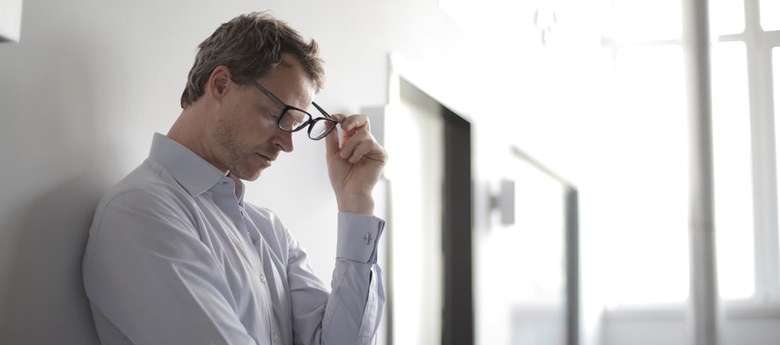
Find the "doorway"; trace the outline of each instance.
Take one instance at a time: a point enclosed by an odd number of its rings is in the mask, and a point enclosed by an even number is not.
[[[459,344],[470,345],[474,343],[474,318],[472,272],[472,236],[473,220],[471,128],[470,123],[403,78],[399,78],[399,98],[385,108],[385,145],[391,156],[385,171],[389,188],[389,218],[387,274],[389,287],[388,296],[387,344]]]

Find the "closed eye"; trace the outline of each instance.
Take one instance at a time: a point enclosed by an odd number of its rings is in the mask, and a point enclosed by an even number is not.
[[[264,115],[267,118],[276,122],[278,122],[278,121],[280,117],[279,111],[275,109],[271,109],[266,106],[264,106],[260,108],[260,113]]]

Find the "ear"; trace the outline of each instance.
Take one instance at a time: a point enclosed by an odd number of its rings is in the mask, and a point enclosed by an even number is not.
[[[210,75],[207,83],[207,87],[206,91],[212,98],[219,99],[223,98],[226,94],[229,86],[231,82],[231,72],[226,66],[220,65],[215,68]]]

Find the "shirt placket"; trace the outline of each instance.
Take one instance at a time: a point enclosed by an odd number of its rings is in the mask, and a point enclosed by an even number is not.
[[[281,294],[285,293],[278,270],[273,263],[273,259],[269,257],[270,251],[261,234],[261,232],[256,223],[248,214],[240,204],[241,213],[250,238],[262,263],[265,274],[263,282],[269,291],[269,295],[272,301],[272,305],[274,318],[271,321],[271,344],[285,344],[291,341],[285,333],[280,333],[282,329],[278,323],[281,320],[286,320],[286,312],[280,309],[283,302],[279,300]]]
[[[268,285],[268,280],[264,271],[260,256],[255,249],[254,243],[260,239],[253,238],[248,230],[246,221],[248,217],[245,210],[240,204],[234,192],[235,188],[232,181],[227,181],[224,186],[224,190],[219,190],[219,197],[214,201],[217,201],[217,206],[230,218],[236,229],[239,236],[239,240],[236,244],[241,252],[239,256],[243,257],[251,268],[250,270],[256,274],[256,278],[262,287],[261,291],[258,291],[258,298],[264,311],[269,317],[267,325],[269,330],[268,339],[274,343],[278,343],[278,327],[273,319],[273,310],[270,291]]]

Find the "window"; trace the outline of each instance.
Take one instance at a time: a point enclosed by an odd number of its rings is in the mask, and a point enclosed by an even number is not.
[[[780,237],[778,233],[778,207],[780,159],[776,157],[780,150],[780,119],[775,119],[775,105],[780,104],[780,15],[780,0],[721,0],[710,3],[713,44],[711,57],[714,181],[719,292],[722,298],[759,301],[780,300]],[[624,249],[632,254],[616,266],[616,273],[622,276],[616,284],[610,305],[680,302],[688,296],[688,246],[687,195],[680,195],[687,190],[687,149],[688,127],[685,102],[681,95],[685,95],[681,31],[681,17],[682,2],[678,0],[651,2],[632,0],[615,0],[612,45],[615,67],[615,95],[618,113],[632,114],[627,135],[631,138],[621,148],[632,153],[618,156],[628,166],[636,167],[625,171],[637,180],[650,182],[632,184],[631,192],[642,196],[629,198],[632,206],[621,205],[626,224],[631,224],[631,235],[619,229],[614,239],[627,241]],[[681,214],[673,210],[687,210]]]
[[[772,53],[780,43],[780,26],[776,16],[767,15],[780,9],[776,0],[747,1],[741,0],[712,2],[714,16],[711,31],[717,35],[712,52],[713,130],[717,256],[720,296],[727,300],[742,299],[762,302],[776,300],[779,296],[777,200],[778,194],[776,133],[775,127],[765,125],[774,119],[772,89],[778,74],[772,72]]]

